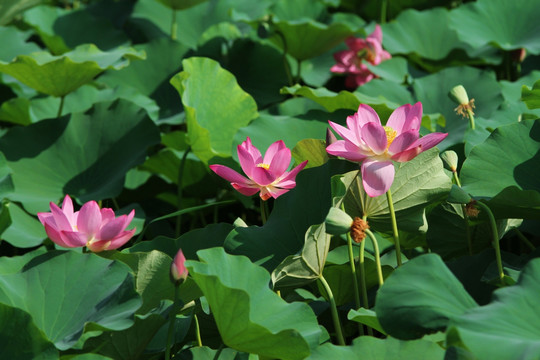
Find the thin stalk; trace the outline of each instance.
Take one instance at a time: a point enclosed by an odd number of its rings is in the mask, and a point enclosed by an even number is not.
[[[373,233],[368,229],[366,229],[365,232],[371,240],[374,251],[376,266],[377,270],[378,280],[379,286],[382,286],[384,284],[384,280],[382,272],[382,268],[380,258],[380,253],[377,240]]]
[[[331,312],[335,329],[336,331],[336,336],[339,344],[345,346],[345,341],[343,336],[340,322],[336,304],[333,294],[329,285],[321,273],[319,280],[325,289],[329,299]]]
[[[453,177],[457,186],[461,187],[461,184],[459,178],[457,174],[457,171],[453,171]]]
[[[396,252],[397,264],[398,267],[402,265],[401,254],[401,250],[400,246],[399,235],[396,218],[392,199],[391,190],[389,189],[386,194],[387,196],[387,202],[388,204],[391,217],[392,226]]]
[[[537,250],[536,249],[536,248],[523,234],[519,229],[515,228],[514,229],[514,230],[519,239],[527,246],[533,251]]]
[[[297,84],[300,83],[301,75],[301,60],[297,59],[297,69],[296,82]]]
[[[172,340],[174,335],[174,326],[175,322],[179,296],[179,286],[174,285],[175,288],[174,299],[172,307],[169,313],[169,323],[166,348],[165,356],[165,360],[170,360],[170,356],[172,344]]]
[[[474,115],[471,109],[469,108],[466,109],[468,115],[470,124],[470,128],[473,130],[475,130],[475,122]]]
[[[202,341],[200,333],[200,327],[197,315],[195,313],[193,316],[195,324],[195,329],[197,344],[198,347],[202,347]]]
[[[57,114],[57,118],[60,118],[62,114],[63,108],[64,107],[65,95],[60,97],[60,103],[59,108]]]
[[[365,277],[366,272],[365,271],[365,241],[362,241],[360,245],[359,258],[359,274],[361,285],[361,289],[363,305],[364,309],[369,309],[369,301],[367,295],[367,289]],[[368,335],[373,336],[373,332],[371,328],[367,326]]]
[[[472,242],[471,233],[468,218],[466,211],[466,207],[467,206],[463,205],[461,206],[465,224],[467,242],[468,246],[469,255],[473,255]],[[461,183],[457,174],[457,171],[453,171],[453,177],[456,183],[459,187],[461,187]]]
[[[479,201],[475,204],[483,209],[486,213],[489,219],[491,230],[492,231],[493,245],[495,249],[497,265],[499,274],[499,278],[501,285],[505,284],[503,282],[504,278],[504,274],[500,249],[498,231],[495,219],[493,214],[488,206]]]
[[[115,206],[115,210],[119,210],[119,208],[120,208],[118,203],[116,199],[115,198],[111,198],[111,199],[113,203],[114,208]]]
[[[268,206],[266,202],[266,201],[261,198],[260,201],[260,209],[262,222],[263,226],[265,225],[268,218]]]
[[[189,147],[185,150],[181,160],[178,173],[177,184],[177,207],[180,211],[182,207],[183,193],[183,179],[186,160],[188,155],[191,150],[191,146],[187,146]],[[176,221],[176,237],[180,236],[181,232],[181,223],[182,215],[178,215]]]
[[[360,302],[359,290],[358,285],[357,279],[356,268],[354,262],[354,256],[352,243],[352,239],[350,233],[347,233],[347,240],[349,260],[351,270],[353,286],[355,305],[357,310],[361,307]],[[358,323],[359,332],[361,333],[363,332],[363,328],[362,324]]]
[[[172,40],[176,40],[177,36],[177,13],[176,9],[172,8],[172,12],[171,31],[171,38]]]
[[[387,8],[387,0],[382,0],[381,3],[381,9],[380,20],[381,24],[387,23],[386,22]]]

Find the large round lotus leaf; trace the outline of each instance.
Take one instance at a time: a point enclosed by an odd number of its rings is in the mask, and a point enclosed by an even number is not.
[[[97,75],[108,69],[119,69],[128,65],[130,59],[143,59],[145,55],[130,48],[118,48],[109,52],[102,52],[94,45],[80,45],[74,50],[61,56],[53,56],[46,52],[38,52],[27,55],[20,55],[9,63],[0,61],[0,71],[12,76],[25,84],[42,93],[55,96],[64,96],[91,81]]]
[[[540,124],[533,120],[525,120],[521,122],[509,125],[501,126],[494,131],[485,142],[473,148],[469,156],[464,163],[460,175],[464,190],[475,196],[493,197],[509,186],[515,186],[523,190],[534,190],[540,193],[540,185],[537,180],[540,176]]]
[[[446,329],[449,320],[461,315],[471,308],[477,307],[476,303],[447,267],[437,254],[427,254],[416,257],[394,271],[377,293],[375,311],[381,325],[390,336],[405,340],[421,338],[423,335]]]
[[[315,1],[309,0],[299,0],[293,1],[281,0],[277,0],[270,10],[274,17],[280,20],[287,21],[292,21],[302,19],[310,19],[319,20],[325,13],[326,8],[322,1],[316,0]]]
[[[446,118],[446,126],[438,131],[450,133],[447,137],[438,147],[444,149],[455,144],[463,142],[463,138],[465,131],[469,126],[469,120],[458,115],[454,110],[458,105],[449,98],[448,93],[452,88],[458,85],[463,85],[468,94],[469,99],[475,99],[475,107],[474,111],[477,116],[489,119],[491,114],[498,108],[503,101],[500,87],[493,72],[469,67],[451,67],[434,74],[415,80],[413,87],[417,101],[422,102],[424,113],[440,113]]]
[[[0,50],[0,61],[4,61],[9,62],[18,55],[27,54],[38,51],[41,49],[36,44],[31,42],[27,43],[26,40],[31,36],[30,32],[25,32],[21,31],[14,27],[0,27],[0,36],[3,40],[3,44]]]
[[[23,248],[28,248],[40,245],[47,237],[43,225],[34,217],[27,214],[27,213],[14,203],[8,203],[9,214],[11,219],[11,224],[2,235],[2,239],[16,247]]]
[[[190,8],[206,1],[208,0],[158,0],[158,1],[166,6],[175,10],[181,10]]]
[[[201,262],[191,260],[185,261],[189,272],[204,294],[209,304],[224,344],[237,350],[258,354],[266,357],[284,359],[305,359],[310,353],[310,349],[319,343],[320,330],[315,315],[308,305],[300,302],[288,303],[282,299],[268,287],[270,277],[267,271],[251,262],[246,257],[227,255],[222,247],[198,251]]]
[[[456,329],[463,344],[479,359],[536,359],[540,354],[540,312],[537,305],[538,295],[540,291],[540,259],[532,259],[524,268],[516,285],[496,290],[493,296],[493,301],[488,305],[472,309],[457,317],[452,320],[450,326]]]
[[[0,151],[4,152],[9,165],[13,171],[12,176],[16,191],[9,195],[10,200],[22,202],[26,210],[35,213],[39,211],[48,211],[48,203],[60,199],[65,194],[69,194],[84,202],[93,199],[98,200],[116,196],[122,189],[126,172],[136,165],[142,163],[146,155],[147,147],[159,143],[159,135],[156,127],[146,116],[145,111],[130,102],[121,100],[111,103],[98,103],[87,113],[77,113],[68,118],[46,120],[24,127],[13,128],[0,139]]]
[[[360,358],[363,360],[389,360],[404,359],[427,360],[442,360],[446,354],[439,344],[425,340],[403,341],[390,337],[384,339],[380,339],[369,336],[362,336],[353,340],[352,345],[346,346],[338,346],[328,343],[322,345],[315,349],[307,360],[325,360],[329,359],[352,360],[357,360]]]
[[[58,351],[42,332],[33,322],[31,316],[23,310],[0,303],[0,321],[3,325],[0,328],[0,358],[5,359],[32,360],[49,360],[58,359]]]
[[[186,114],[187,132],[188,142],[191,146],[193,152],[205,163],[215,156],[230,157],[233,139],[238,129],[247,125],[258,115],[256,104],[252,97],[240,88],[234,76],[229,72],[221,67],[218,62],[207,58],[192,57],[182,62],[184,71],[176,75],[171,79],[171,83],[179,92]]]
[[[73,251],[51,251],[34,258],[19,272],[0,276],[0,302],[24,310],[31,315],[36,325],[58,349],[65,350],[73,346],[82,335],[85,324],[90,322],[95,323],[106,329],[121,330],[129,327],[133,324],[132,315],[141,306],[141,301],[134,289],[134,281],[129,268],[124,264],[102,258],[94,254],[80,254]]]
[[[350,36],[354,34],[354,30],[345,24],[337,23],[327,25],[311,20],[304,19],[295,21],[276,21],[271,24],[274,35],[269,39],[274,43],[283,49],[289,54],[299,61],[318,56],[330,50]]]
[[[540,16],[540,8],[536,0],[522,0],[518,1],[498,0],[480,0],[480,1],[463,4],[451,12],[450,25],[457,33],[459,38],[473,47],[483,47],[487,42],[505,50],[511,50],[523,48],[534,54],[540,54],[540,40],[537,35],[540,31],[540,24],[537,20]]]
[[[50,51],[54,54],[61,54],[79,45],[86,44],[93,44],[103,50],[108,50],[128,43],[128,39],[124,31],[114,26],[111,20],[107,19],[105,9],[99,9],[99,5],[95,4],[90,7],[80,7],[77,9],[64,9],[60,7],[43,5],[35,7],[27,11],[23,15],[23,21],[27,24],[34,28],[41,39]],[[109,13],[115,11],[115,5],[109,5],[106,9]]]
[[[540,108],[540,80],[539,80],[534,83],[534,84],[531,90],[527,86],[523,86],[522,91],[522,99],[524,103],[526,103],[528,109],[536,109]]]
[[[391,22],[382,25],[383,37],[383,47],[392,54],[408,54],[415,53],[424,58],[434,60],[439,60],[443,59],[454,49],[459,47],[460,42],[455,31],[449,30],[448,26],[449,20],[449,11],[443,8],[428,9],[421,12],[413,9],[408,9],[400,13],[398,17]]]

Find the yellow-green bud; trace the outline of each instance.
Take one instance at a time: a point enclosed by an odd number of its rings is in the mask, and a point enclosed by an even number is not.
[[[338,208],[331,207],[325,221],[326,233],[334,235],[338,235],[343,234],[349,232],[353,223],[353,219],[345,212]]]
[[[443,161],[444,167],[448,170],[455,172],[457,171],[458,163],[458,156],[455,152],[451,150],[446,150],[448,151],[443,152],[440,156]]]
[[[469,98],[467,93],[465,89],[462,85],[457,85],[448,93],[449,97],[459,105],[464,104],[468,104],[469,102]]]

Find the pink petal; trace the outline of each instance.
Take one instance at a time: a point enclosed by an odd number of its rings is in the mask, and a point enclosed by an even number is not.
[[[71,225],[75,225],[76,223],[76,218],[74,215],[73,207],[73,203],[69,195],[66,195],[63,201],[62,208],[62,210],[66,216]]]
[[[72,225],[64,212],[55,204],[51,202],[50,205],[51,210],[57,230],[61,231],[62,230],[73,230]]]
[[[45,222],[44,225],[47,236],[55,243],[63,247],[70,247],[64,241],[59,231],[58,231],[52,226],[51,226],[49,222]]]
[[[391,158],[395,161],[400,162],[406,162],[411,160],[417,156],[418,154],[422,152],[421,146],[416,146],[414,147],[410,147],[406,150],[393,155]]]
[[[282,140],[279,140],[270,145],[266,152],[263,160],[262,163],[270,165],[272,162],[277,153],[284,149],[286,149],[286,145],[285,144]]]
[[[274,176],[274,178],[278,178],[284,174],[287,170],[290,164],[291,160],[291,151],[287,148],[283,148],[274,156],[270,164],[269,170]]]
[[[84,233],[91,237],[97,235],[102,224],[102,218],[100,209],[98,205],[95,201],[90,201],[83,205],[79,212],[77,223],[77,227],[79,231]]]
[[[252,172],[251,177],[252,180],[257,184],[261,186],[265,186],[270,184],[275,181],[276,177],[273,173],[266,169],[262,167],[255,167]]]
[[[448,135],[448,133],[431,133],[424,136],[417,140],[415,144],[411,145],[414,146],[420,146],[422,152],[427,150],[435,146],[444,140]]]
[[[383,35],[382,34],[382,30],[379,24],[376,24],[375,29],[367,38],[370,39],[372,39],[376,41],[380,44],[382,43],[382,39]]]
[[[293,187],[289,187],[286,185],[282,185],[291,180],[293,180],[294,181],[297,175],[300,171],[304,169],[308,162],[308,160],[305,160],[289,172],[285,173],[284,175],[277,184],[274,185],[277,187],[285,187],[289,189]]]
[[[87,235],[83,233],[75,231],[61,231],[60,234],[61,232],[62,239],[65,244],[66,247],[78,247],[85,246],[89,239]]]
[[[348,37],[345,41],[346,45],[356,54],[359,51],[363,49],[367,46],[365,39],[360,38],[356,38],[351,36],[352,37]]]
[[[375,197],[386,193],[393,183],[395,173],[394,164],[390,161],[380,161],[367,159],[363,162],[361,167],[363,187],[366,192],[370,197]]]
[[[265,188],[265,189],[269,195],[275,199],[276,199],[280,196],[289,191],[289,189],[282,189],[274,187],[268,187],[270,188]]]
[[[255,185],[250,186],[246,186],[241,184],[233,183],[231,183],[232,187],[242,194],[246,196],[251,196],[257,193],[260,189],[261,188]]]
[[[102,226],[115,218],[115,214],[114,211],[110,208],[102,208],[101,211],[102,222]]]
[[[253,183],[252,181],[236,172],[236,171],[228,167],[219,164],[215,164],[208,167],[218,175],[228,181],[232,183],[245,184],[249,184]]]
[[[348,126],[352,129],[354,125],[358,129],[357,133],[360,134],[361,132],[361,128],[368,123],[373,122],[380,125],[381,123],[378,114],[368,105],[364,104],[360,104],[357,112],[352,116],[347,118],[347,122]]]
[[[360,140],[360,135],[359,137],[360,132],[359,130],[357,135],[354,130],[352,130],[356,128],[349,129],[338,124],[333,122],[329,121],[330,126],[347,142],[354,143],[352,144],[358,145]]]
[[[366,157],[366,155],[362,154],[357,146],[355,149],[353,144],[340,140],[328,146],[326,149],[327,152],[332,155],[341,157],[353,162],[359,162],[363,161]]]
[[[111,242],[110,240],[107,240],[103,241],[95,241],[87,244],[87,248],[91,251],[96,253],[99,252],[106,250],[108,250],[111,244]]]
[[[396,109],[390,116],[386,125],[396,131],[398,135],[404,132],[411,130],[419,130],[421,124],[422,112],[422,104],[419,102],[412,106],[409,104],[404,105]]]
[[[55,228],[56,228],[56,224],[55,224],[53,215],[49,212],[41,212],[37,214],[38,218],[43,225],[44,225],[47,223],[49,223],[49,225]]]
[[[126,222],[127,218],[126,214],[115,219],[111,220],[101,227],[98,238],[100,240],[110,240],[119,235],[126,227],[128,223]]]
[[[262,157],[259,155],[257,158],[257,154],[253,155],[253,149],[242,145],[238,145],[237,151],[241,167],[245,174],[250,178],[252,178],[254,169],[256,169],[256,165],[262,162]]]
[[[188,275],[188,271],[186,267],[185,266],[185,262],[186,260],[184,255],[181,249],[180,249],[175,256],[171,265],[171,274],[173,278],[177,281],[182,279],[185,280],[186,279]]]
[[[379,123],[371,122],[362,127],[362,138],[366,144],[374,153],[378,155],[382,154],[386,150],[387,144],[387,138],[385,130]]]
[[[116,249],[122,246],[130,240],[133,236],[136,230],[137,229],[131,229],[133,230],[126,231],[122,233],[116,237],[111,240],[110,241],[110,245],[105,249],[109,250]]]
[[[409,148],[419,137],[418,131],[414,130],[410,130],[397,136],[393,141],[389,147],[388,152],[393,155],[397,153],[402,152]]]

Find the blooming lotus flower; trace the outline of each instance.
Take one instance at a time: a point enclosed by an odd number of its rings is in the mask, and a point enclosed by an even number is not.
[[[362,163],[361,168],[363,185],[366,192],[370,197],[375,197],[386,193],[393,183],[395,172],[393,161],[404,162],[411,160],[420,153],[433,147],[442,141],[449,134],[445,133],[432,133],[420,138],[419,133],[422,115],[422,104],[419,102],[414,105],[407,104],[396,109],[389,118],[386,126],[382,126],[378,115],[370,106],[362,104],[354,115],[347,117],[347,128],[329,121],[332,128],[345,139],[333,143],[326,148],[328,153],[352,161]]]
[[[379,25],[377,24],[373,33],[368,35],[366,39],[350,37],[345,41],[349,49],[335,53],[334,56],[337,64],[331,67],[330,71],[336,73],[344,73],[348,75],[345,81],[345,85],[350,88],[355,88],[370,81],[377,76],[371,72],[364,62],[364,60],[373,65],[379,65],[382,61],[392,58],[389,53],[382,49],[382,31]]]
[[[50,239],[57,244],[63,247],[79,247],[86,246],[93,252],[116,249],[123,245],[133,236],[135,229],[126,231],[125,229],[132,220],[135,213],[133,209],[128,215],[122,215],[116,218],[113,210],[109,208],[100,209],[98,205],[95,201],[90,201],[84,204],[79,211],[74,212],[71,198],[67,194],[63,200],[62,209],[52,202],[50,204],[51,212],[42,212],[37,214],[39,219],[44,226],[47,234]]]
[[[303,162],[290,171],[287,171],[291,160],[291,151],[285,145],[283,141],[277,141],[270,145],[263,159],[260,151],[252,144],[249,136],[244,142],[237,147],[238,156],[242,168],[247,178],[235,171],[223,165],[210,165],[210,169],[223,178],[230,182],[233,187],[243,195],[250,196],[255,194],[260,191],[260,198],[267,201],[270,197],[277,198],[296,186],[295,178],[298,173],[304,168],[308,161]]]
[[[188,270],[185,266],[186,259],[181,249],[179,249],[171,265],[171,272],[170,270],[171,277],[175,283],[179,283],[183,281],[187,278],[188,274]]]

